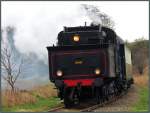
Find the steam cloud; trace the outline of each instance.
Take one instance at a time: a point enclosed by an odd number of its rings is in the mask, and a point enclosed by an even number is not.
[[[114,21],[112,20],[110,16],[102,12],[98,9],[98,7],[92,5],[82,4],[83,9],[85,10],[88,17],[92,20],[92,24],[97,25],[101,24],[103,26],[114,29],[114,25],[115,25]]]

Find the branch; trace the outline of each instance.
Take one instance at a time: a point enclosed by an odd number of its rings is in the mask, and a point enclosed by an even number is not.
[[[18,72],[16,76],[17,77],[15,77],[13,82],[15,83],[21,72],[21,68],[23,63],[23,60],[21,60],[21,62],[19,66]]]
[[[8,82],[11,86],[13,83],[11,83],[9,79],[7,78],[9,77],[2,76],[5,81],[7,81],[7,84]]]

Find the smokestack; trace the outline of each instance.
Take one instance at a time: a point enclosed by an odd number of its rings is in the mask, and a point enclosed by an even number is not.
[[[86,27],[86,23],[85,21],[85,25]]]

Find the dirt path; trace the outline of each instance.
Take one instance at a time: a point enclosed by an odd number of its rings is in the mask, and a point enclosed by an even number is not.
[[[132,105],[136,103],[138,99],[138,87],[134,85],[129,89],[129,90],[126,96],[125,94],[123,97],[116,101],[112,103],[102,107],[95,110],[93,111],[96,112],[104,112],[102,111],[106,112],[110,112],[125,111],[130,111]]]

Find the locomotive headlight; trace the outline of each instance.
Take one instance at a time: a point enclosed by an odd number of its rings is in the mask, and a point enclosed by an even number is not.
[[[95,74],[98,75],[101,73],[101,70],[98,68],[95,69]]]
[[[76,43],[77,42],[81,39],[80,38],[78,35],[75,35],[74,37],[73,35],[73,39]]]
[[[64,74],[63,73],[61,70],[57,70],[56,74],[58,74],[56,75],[60,77]]]

